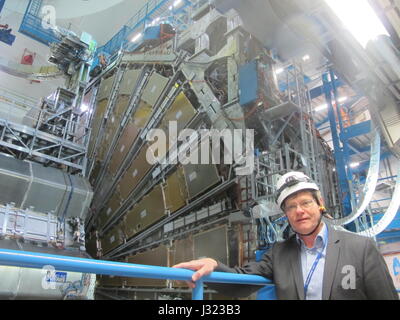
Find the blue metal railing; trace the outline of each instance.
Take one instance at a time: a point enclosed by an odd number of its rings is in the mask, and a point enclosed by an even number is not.
[[[39,12],[42,5],[42,0],[30,0],[25,13],[19,29],[19,32],[36,40],[46,45],[50,45],[50,43],[55,42],[59,42],[59,40],[52,30],[43,28],[42,23],[42,19],[39,15]]]
[[[119,276],[142,278],[178,280],[190,280],[194,272],[190,270],[174,268],[134,264],[110,261],[89,259],[30,252],[4,249],[0,249],[0,265],[42,269],[45,266],[53,266],[56,270],[96,274]],[[203,282],[246,284],[252,285],[269,286],[273,285],[270,281],[263,277],[254,275],[247,275],[219,272],[214,272],[196,282],[196,286],[192,292],[192,300],[203,300]]]
[[[183,0],[183,5],[176,9],[168,9],[173,6],[174,0],[149,0],[106,44],[98,48],[92,66],[93,69],[99,63],[98,54],[104,54],[108,57],[113,57],[121,49],[125,49],[132,50],[135,46],[130,43],[131,37],[135,34],[143,31],[148,23],[168,11],[172,17],[179,12],[187,8],[204,2],[204,0]],[[42,25],[42,19],[40,16],[40,10],[42,6],[42,0],[30,0],[19,30],[22,33],[46,45],[59,41],[51,29],[45,29]]]
[[[133,33],[143,31],[145,27],[147,21],[151,20],[151,17],[159,10],[168,3],[172,0],[151,0],[139,10],[118,32],[104,45],[98,48],[95,57],[92,67],[95,67],[98,63],[98,56],[100,53],[108,55],[109,57],[112,56],[121,49],[125,49],[130,40],[129,37],[132,37]]]

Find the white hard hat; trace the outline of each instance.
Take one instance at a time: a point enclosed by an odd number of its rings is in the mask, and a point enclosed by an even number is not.
[[[301,172],[290,172],[285,174],[278,179],[277,186],[277,190],[275,194],[275,200],[280,208],[285,199],[291,195],[299,191],[304,190],[314,190],[319,191],[317,184],[305,174]]]

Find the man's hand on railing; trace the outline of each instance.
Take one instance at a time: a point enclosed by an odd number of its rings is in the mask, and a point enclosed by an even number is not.
[[[173,268],[180,268],[189,269],[195,271],[196,271],[192,276],[192,281],[186,281],[187,285],[191,288],[193,289],[195,286],[195,282],[201,278],[202,277],[208,275],[214,271],[218,264],[217,261],[211,258],[201,258],[203,259],[194,260],[187,262],[180,263],[178,264],[173,266]]]

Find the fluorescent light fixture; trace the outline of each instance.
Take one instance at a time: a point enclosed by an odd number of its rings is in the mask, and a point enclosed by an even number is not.
[[[327,108],[328,106],[327,104],[323,104],[323,105],[318,106],[314,108],[315,113],[316,112],[319,112]]]
[[[173,7],[176,7],[180,5],[181,3],[182,5],[182,0],[175,0],[173,4]]]
[[[86,104],[82,104],[80,108],[80,110],[83,114],[84,113],[89,110],[89,106]]]
[[[275,74],[278,74],[276,75],[283,73],[284,71],[284,69],[283,68],[279,68],[275,70]]]
[[[350,163],[350,167],[353,168],[355,168],[359,166],[361,164],[358,162],[352,162],[354,163]]]
[[[142,37],[142,33],[139,33],[135,35],[131,40],[131,42],[135,42],[141,38]]]
[[[321,105],[320,105],[314,108],[314,111],[317,112],[321,111],[327,108],[328,106],[327,104],[323,104]],[[344,96],[346,97],[342,97],[338,98],[338,102],[340,103],[344,102],[348,100],[348,97]]]
[[[370,5],[367,0],[325,0],[327,4],[334,12],[344,25],[353,35],[365,49],[367,42],[374,39],[378,36],[383,34],[388,35],[387,31]]]
[[[153,21],[152,21],[150,25],[152,25],[152,26],[156,24],[156,23],[160,21],[160,17],[155,18]]]

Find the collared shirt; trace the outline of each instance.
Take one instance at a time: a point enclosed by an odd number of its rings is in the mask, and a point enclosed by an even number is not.
[[[324,244],[328,241],[327,236],[327,228],[325,224],[323,224],[323,227],[317,236],[315,240],[313,248],[308,248],[300,238],[297,234],[296,237],[301,249],[301,262],[302,272],[304,284],[311,269],[313,264],[317,257],[319,252],[322,250],[322,255],[315,269],[308,287],[307,296],[304,298],[307,300],[321,300],[322,298],[323,277],[325,261],[326,257],[326,250],[327,246]]]

